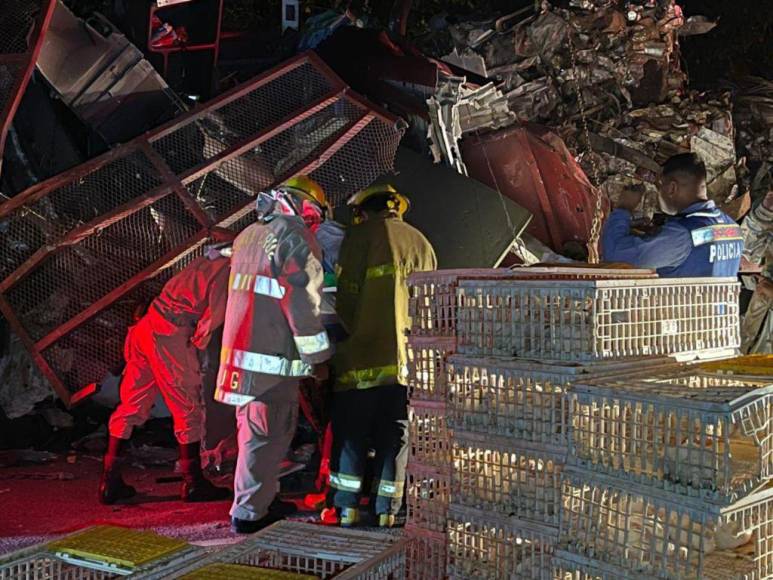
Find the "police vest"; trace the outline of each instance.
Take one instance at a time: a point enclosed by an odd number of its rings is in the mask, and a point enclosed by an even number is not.
[[[744,248],[742,231],[735,221],[718,209],[706,209],[686,215],[673,218],[690,232],[692,240],[692,249],[686,260],[679,266],[658,269],[658,274],[663,277],[735,277],[738,272]]]

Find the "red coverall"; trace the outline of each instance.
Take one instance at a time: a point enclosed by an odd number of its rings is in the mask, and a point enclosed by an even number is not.
[[[130,438],[133,428],[146,422],[159,392],[167,405],[173,418],[175,438],[183,445],[202,440],[204,419],[200,365],[197,351],[206,348],[212,334],[224,321],[228,290],[229,260],[225,258],[211,260],[203,257],[197,259],[167,282],[158,298],[153,301],[144,317],[134,326],[129,329],[125,345],[126,366],[120,387],[120,403],[110,418],[109,431],[111,436],[122,439]]]

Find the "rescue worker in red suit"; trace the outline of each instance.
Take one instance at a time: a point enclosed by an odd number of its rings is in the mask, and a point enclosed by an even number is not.
[[[331,356],[333,350],[322,320],[323,271],[321,250],[309,227],[324,216],[323,205],[306,191],[286,184],[270,192],[259,194],[257,203],[258,221],[243,231],[234,242],[220,367],[215,398],[219,401],[236,406],[238,457],[234,481],[234,502],[231,510],[232,528],[236,533],[253,533],[278,518],[270,509],[278,490],[279,466],[295,434],[299,401],[299,383],[305,377],[325,378],[327,370],[324,364]]]
[[[213,259],[200,257],[167,282],[160,295],[150,305],[146,314],[129,330],[125,344],[126,365],[120,385],[120,402],[109,421],[110,438],[99,489],[99,498],[102,503],[109,504],[134,496],[137,490],[124,482],[121,473],[121,452],[125,441],[131,437],[133,429],[147,421],[158,394],[162,396],[173,418],[174,432],[180,451],[180,466],[184,477],[180,495],[184,501],[215,501],[230,497],[229,490],[212,485],[202,474],[200,460],[200,446],[204,425],[204,409],[202,399],[202,379],[197,351],[205,349],[213,332],[224,322],[229,266],[229,259],[219,256]]]

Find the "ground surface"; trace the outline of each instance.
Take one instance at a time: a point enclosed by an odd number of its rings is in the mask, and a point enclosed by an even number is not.
[[[138,489],[139,495],[126,505],[104,506],[97,502],[97,486],[101,466],[98,460],[79,456],[75,464],[69,464],[63,459],[47,465],[30,465],[0,469],[0,554],[97,523],[107,523],[144,529],[149,528],[165,534],[206,542],[234,539],[229,529],[228,512],[230,505],[228,501],[200,504],[185,504],[178,499],[179,482],[157,483],[156,478],[171,476],[170,469],[157,467],[142,469],[134,466],[128,470],[126,480]],[[61,480],[41,479],[59,474],[73,478]]]

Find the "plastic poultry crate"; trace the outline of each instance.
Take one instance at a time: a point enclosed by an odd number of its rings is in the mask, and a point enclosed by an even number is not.
[[[181,580],[315,580],[316,576],[254,567],[237,564],[216,564],[206,565],[183,576]]]
[[[456,334],[458,300],[457,287],[462,280],[511,280],[516,279],[581,280],[631,278],[653,278],[657,276],[652,270],[618,269],[608,269],[588,267],[527,267],[529,268],[499,269],[462,269],[415,273],[408,278],[411,296],[409,304],[409,313],[412,319],[411,335],[416,336],[455,338]]]
[[[558,529],[553,527],[503,516],[494,512],[488,512],[460,506],[452,505],[449,514],[448,574],[450,578],[459,579],[477,578],[491,580],[507,578],[552,580],[552,553],[557,540]]]
[[[576,561],[586,560],[586,572],[591,563],[597,568],[607,568],[610,577],[647,577],[693,579],[713,578],[753,580],[770,577],[773,572],[773,489],[769,488],[726,507],[630,483],[624,483],[602,475],[566,468],[564,482],[564,509],[561,520],[559,546]]]
[[[456,430],[509,437],[540,443],[565,445],[567,410],[564,394],[567,386],[576,381],[602,377],[642,372],[655,364],[675,366],[673,361],[665,357],[658,359],[647,358],[623,362],[605,361],[582,364],[546,364],[525,360],[483,359],[454,354],[446,360],[448,415],[449,426]]]
[[[406,577],[410,580],[442,580],[447,578],[446,566],[447,560],[448,540],[446,534],[422,528],[408,523],[405,528],[405,536],[408,542],[407,551],[407,573]]]
[[[726,505],[764,485],[773,475],[773,385],[740,376],[733,377],[702,373],[699,369],[689,368],[681,373],[654,373],[648,377],[601,379],[592,383],[573,385],[568,394],[570,409],[570,454],[568,462],[583,468],[618,477],[625,480]]]
[[[430,337],[410,337],[408,343],[408,377],[409,395],[412,400],[418,400],[445,402],[446,398],[446,387],[445,364],[446,358],[455,351],[455,340],[444,338],[439,339]]]
[[[733,279],[709,278],[687,279],[593,280],[461,280],[458,284],[457,353],[475,356],[517,357],[543,361],[590,361],[662,355],[677,355],[684,360],[735,352],[740,344],[739,313],[739,284]]]
[[[408,486],[407,503],[407,523],[423,529],[427,529],[444,534],[447,526],[448,510],[451,494],[451,477],[448,471],[422,465],[413,462],[408,464],[407,473]]]
[[[177,569],[167,578],[181,578],[205,566],[216,564],[235,564],[312,576],[318,578],[335,578],[339,580],[382,580],[405,577],[407,542],[398,536],[363,531],[329,527],[285,520],[272,525],[240,542],[192,565]]]
[[[445,403],[418,401],[411,401],[409,407],[409,439],[411,452],[410,457],[411,461],[443,470],[447,470],[450,465],[451,432],[448,427],[447,423]]]
[[[454,503],[532,521],[558,526],[561,508],[561,473],[566,460],[564,448],[526,443],[510,439],[455,432],[452,447],[451,493]]]
[[[204,552],[182,541],[158,535],[152,532],[139,531],[113,526],[94,526],[71,534],[52,542],[32,547],[0,557],[0,580],[25,580],[43,578],[66,578],[70,580],[97,580],[127,576],[156,579],[165,578],[170,569],[202,557]]]

